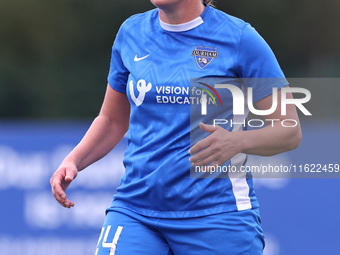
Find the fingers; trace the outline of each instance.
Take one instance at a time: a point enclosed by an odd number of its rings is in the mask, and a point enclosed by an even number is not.
[[[61,185],[61,179],[62,177],[57,176],[54,174],[50,180],[51,188],[52,188],[52,192],[57,201],[61,201],[61,200],[66,198],[66,195],[64,191],[62,190]]]
[[[207,157],[195,162],[192,162],[192,165],[196,167],[197,166],[204,166],[211,165],[213,163],[217,164],[216,163],[215,159],[216,159],[214,155],[210,155],[212,156]]]
[[[209,157],[213,156],[214,152],[210,149],[209,150],[207,145],[205,148],[206,149],[199,150],[199,152],[198,152],[189,158],[189,160],[195,167],[199,161],[203,159],[205,159]],[[196,149],[193,146],[194,150]],[[200,146],[199,144],[198,147]]]
[[[211,137],[209,136],[196,143],[189,151],[189,154],[194,154],[201,150],[202,150],[207,147],[211,144],[211,140],[210,142]],[[205,124],[201,122],[200,121],[199,126],[203,131],[211,133],[215,132],[218,128],[219,127],[215,127],[212,125]]]
[[[74,204],[72,201],[68,200],[65,191],[74,178],[77,176],[77,170],[73,167],[60,167],[52,176],[50,180],[51,188],[52,188],[52,192],[55,198],[63,207],[70,208],[74,206]]]
[[[209,136],[205,138],[198,142],[193,146],[189,149],[189,154],[193,155],[193,154],[197,153],[197,152],[202,150],[210,145],[210,141]]]
[[[76,177],[78,172],[77,169],[73,168],[66,168],[66,172],[65,181],[69,182],[73,181]]]
[[[204,166],[213,164],[215,165],[219,165],[225,161],[222,161],[221,158],[221,151],[220,153],[216,146],[216,145],[213,144],[205,148],[189,158],[189,160],[192,164],[194,166]]]
[[[60,175],[53,175],[51,179],[51,184],[52,192],[56,200],[64,207],[69,208],[73,206],[74,206],[74,204],[73,202],[68,200],[65,192],[63,188],[64,187],[69,185],[66,184],[65,186],[64,182],[65,182],[64,178]]]
[[[203,131],[207,132],[212,133],[218,129],[218,127],[216,126],[205,124],[201,122],[200,121],[199,126]]]
[[[66,200],[62,203],[58,201],[62,206],[66,208],[70,208],[74,207],[74,203],[71,201],[67,199],[64,199]]]
[[[234,149],[233,143],[230,138],[232,133],[218,126],[208,125],[200,122],[199,126],[203,131],[211,133],[209,135],[200,141],[190,148],[189,153],[191,156],[189,159],[193,166],[205,166],[213,164],[214,165],[220,165],[228,160],[238,152]]]
[[[214,139],[213,139],[209,136],[196,143],[189,151],[189,154],[193,155],[189,158],[189,160],[193,166],[202,166],[207,165],[211,163],[215,160],[216,155],[215,154],[216,152],[214,144]]]

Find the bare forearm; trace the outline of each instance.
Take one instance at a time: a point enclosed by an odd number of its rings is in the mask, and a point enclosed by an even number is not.
[[[255,130],[246,131],[242,131],[238,134],[242,136],[243,148],[242,152],[249,154],[263,156],[270,156],[285,152],[291,150],[296,149],[301,141],[301,133],[300,126],[292,127],[284,127],[277,123],[274,127],[270,126],[261,129]]]
[[[126,132],[128,125],[113,121],[103,115],[99,115],[93,122],[91,126],[81,141],[74,149],[65,159],[64,162],[70,162],[76,165],[78,171],[80,171],[103,157],[109,153],[120,141]]]
[[[50,180],[53,195],[60,204],[66,208],[70,208],[74,206],[74,203],[67,198],[65,191],[72,181],[76,178],[78,171],[82,170],[91,164],[105,156],[108,153],[117,145],[127,131],[129,124],[130,106],[126,94],[113,90],[108,83],[103,104],[99,115],[93,122],[91,126],[79,144],[74,149],[64,160],[57,170],[55,171]]]

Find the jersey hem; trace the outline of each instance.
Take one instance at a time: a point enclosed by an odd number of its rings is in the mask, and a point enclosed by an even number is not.
[[[113,201],[111,206],[105,210],[107,211],[105,212],[119,210],[119,208],[126,209],[138,214],[149,217],[160,218],[192,218],[224,213],[236,211],[240,211],[259,208],[259,204],[257,200],[251,202],[250,206],[246,207],[239,210],[236,205],[227,205],[209,208],[209,209],[186,211],[159,211],[141,208],[135,208],[122,202]]]

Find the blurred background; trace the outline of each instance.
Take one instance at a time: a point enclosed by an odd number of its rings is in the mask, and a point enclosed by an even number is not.
[[[49,179],[64,157],[79,141],[99,111],[106,87],[112,44],[121,23],[131,15],[154,8],[148,0],[109,1],[67,0],[51,1],[29,0],[1,0],[0,5],[0,229],[0,254],[9,255],[23,254],[46,255],[82,255],[93,254],[104,217],[105,208],[109,206],[123,170],[122,159],[126,142],[125,138],[113,152],[81,173],[69,191],[69,196],[77,205],[69,211],[58,205],[50,193]],[[298,163],[338,164],[340,139],[339,128],[340,106],[339,102],[340,50],[340,34],[338,30],[340,23],[340,2],[335,0],[264,0],[254,1],[248,0],[217,1],[217,8],[250,22],[271,46],[292,86],[303,87],[311,91],[313,97],[307,107],[314,115],[309,118],[302,117],[304,139],[296,151],[269,158],[250,157],[249,163],[266,162],[281,164]],[[265,255],[339,254],[340,246],[338,239],[340,232],[339,199],[340,179],[328,179],[308,178],[302,179],[278,178],[274,179],[256,179],[255,183],[260,203],[267,243]]]

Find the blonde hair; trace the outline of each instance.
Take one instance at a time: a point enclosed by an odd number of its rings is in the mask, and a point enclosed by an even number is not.
[[[214,6],[213,1],[214,0],[203,0],[204,3],[206,3],[211,6]]]

